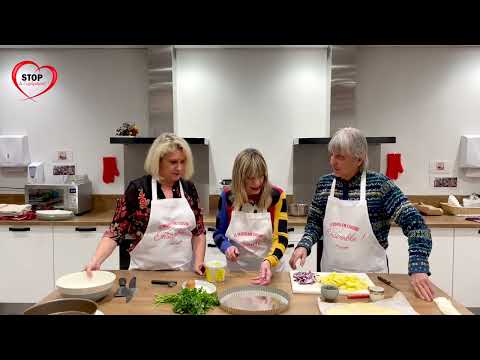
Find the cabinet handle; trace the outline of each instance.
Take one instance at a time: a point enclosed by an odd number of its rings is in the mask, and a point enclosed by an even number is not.
[[[21,232],[30,231],[30,227],[24,227],[20,228],[16,227],[9,227],[9,231],[16,232]]]
[[[96,227],[89,227],[83,228],[77,227],[76,226],[75,231],[82,232],[89,232],[96,231]]]
[[[213,248],[218,247],[214,244],[207,244],[207,247],[209,247]]]
[[[288,227],[287,232],[294,232],[295,229],[292,227],[293,228],[289,228]]]
[[[207,229],[208,231],[212,231],[212,232],[216,231],[216,228],[212,227],[208,227]]]
[[[288,244],[287,247],[289,248],[293,248],[294,246],[294,244]]]

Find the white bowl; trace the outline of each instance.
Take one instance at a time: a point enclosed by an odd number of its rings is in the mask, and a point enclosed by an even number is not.
[[[216,292],[216,286],[213,284],[206,281],[200,280],[195,280],[195,288],[199,289],[202,288],[209,294],[212,294]],[[182,283],[182,288],[185,288],[187,283],[186,281]]]
[[[96,301],[106,296],[112,288],[116,278],[116,275],[107,271],[92,271],[92,277],[87,277],[87,272],[83,271],[65,275],[59,278],[56,282],[56,286],[60,292],[64,297],[75,297],[88,299]]]

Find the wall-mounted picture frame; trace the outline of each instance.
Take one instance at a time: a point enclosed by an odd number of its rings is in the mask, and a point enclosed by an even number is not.
[[[53,164],[53,168],[52,171],[53,175],[57,176],[58,175],[75,175],[75,165],[73,164]]]
[[[456,188],[458,183],[458,178],[456,177],[434,177],[433,182],[433,187],[436,188]]]

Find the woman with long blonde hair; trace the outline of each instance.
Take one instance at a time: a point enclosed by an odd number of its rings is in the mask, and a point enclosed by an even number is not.
[[[232,271],[259,271],[259,276],[253,280],[255,284],[266,285],[270,283],[273,271],[283,271],[285,263],[283,256],[288,245],[287,225],[288,221],[286,197],[286,193],[280,188],[272,185],[269,180],[267,164],[261,153],[257,149],[248,148],[238,154],[233,165],[232,178],[232,188],[222,193],[219,202],[214,240],[218,248],[226,255],[228,267]]]

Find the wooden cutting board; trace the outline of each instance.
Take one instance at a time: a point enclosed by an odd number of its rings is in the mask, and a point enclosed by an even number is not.
[[[295,281],[293,276],[297,271],[290,271],[290,279],[293,293],[304,294],[321,294],[321,283],[316,281],[315,283],[302,285]],[[375,285],[366,273],[341,273],[347,275],[356,275],[361,279],[367,281],[368,286],[375,286]],[[363,294],[368,295],[369,293],[368,289],[355,291],[349,291],[340,289],[339,295]],[[315,276],[319,276],[322,277],[331,274],[331,272],[314,272]]]

